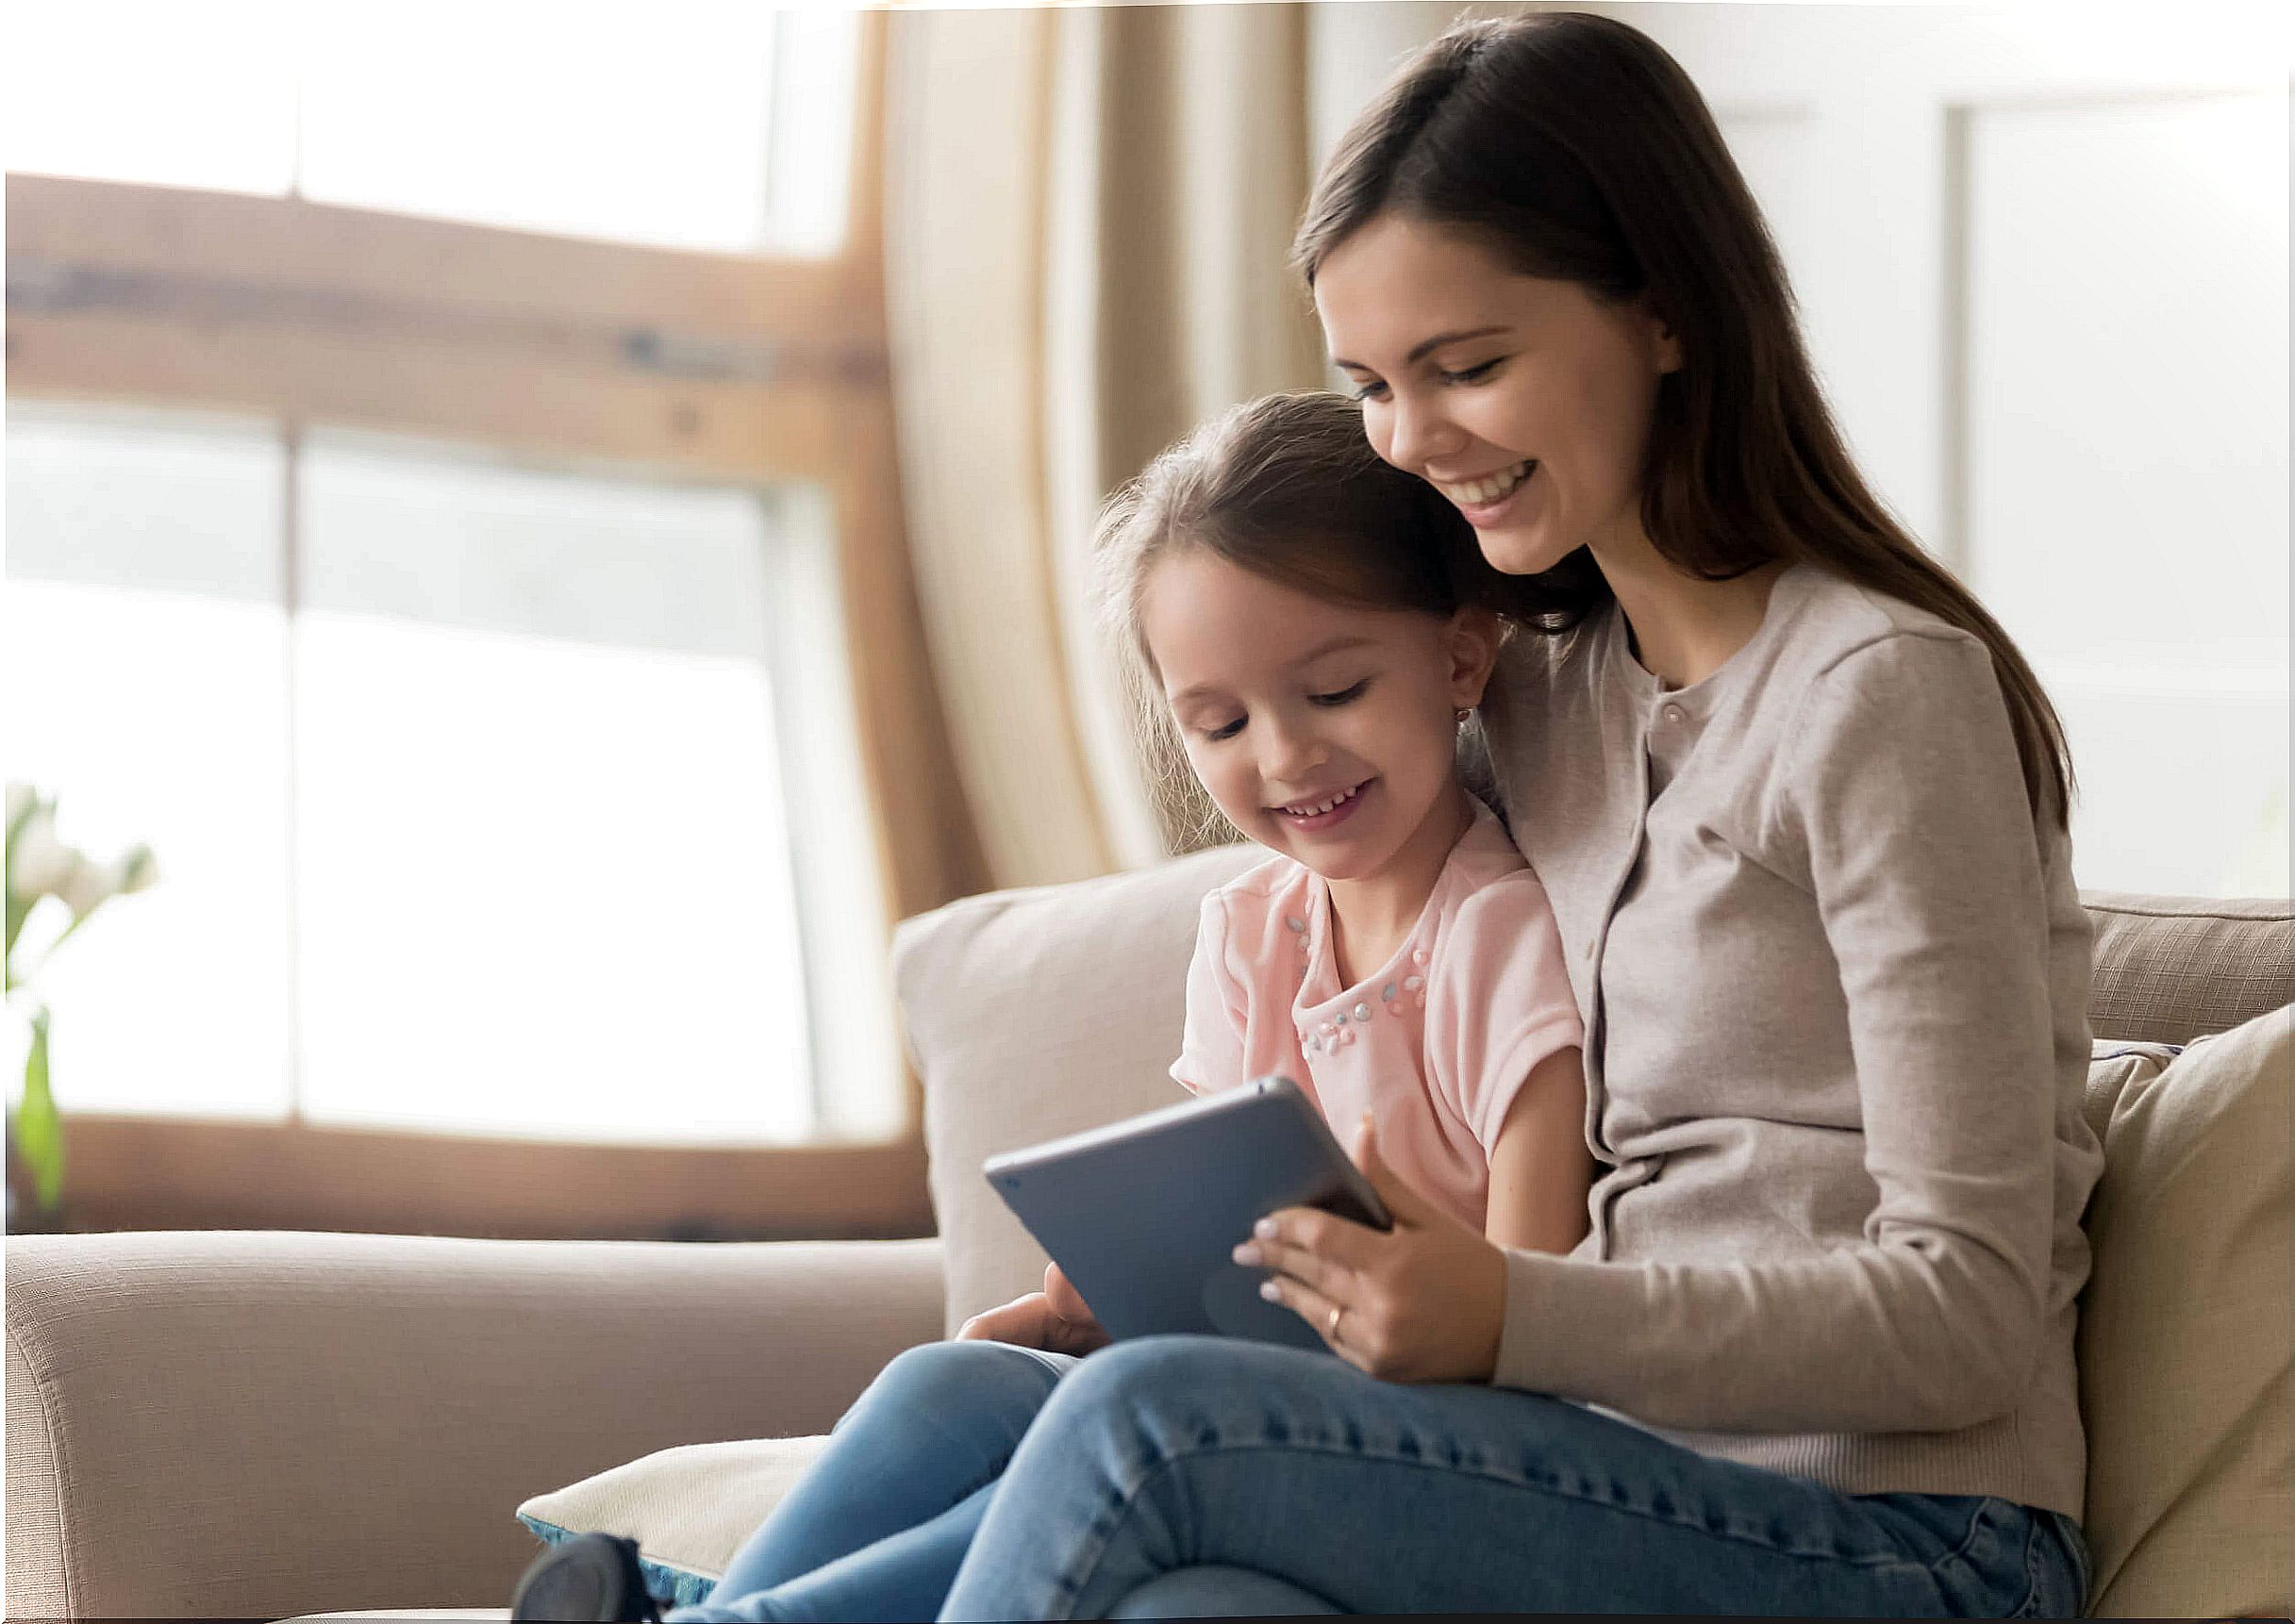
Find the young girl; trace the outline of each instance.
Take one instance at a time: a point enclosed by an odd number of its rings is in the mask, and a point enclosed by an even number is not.
[[[1370,1119],[1381,1158],[1406,1183],[1502,1244],[1564,1252],[1586,1232],[1588,1179],[1577,1014],[1544,891],[1493,814],[1458,779],[1456,744],[1496,660],[1499,621],[1472,600],[1485,568],[1448,505],[1377,463],[1343,397],[1299,394],[1239,407],[1168,456],[1111,507],[1101,545],[1108,605],[1184,746],[1193,775],[1232,826],[1276,855],[1206,898],[1189,981],[1185,1039],[1173,1078],[1201,1093],[1273,1072],[1294,1077],[1344,1134]]]
[[[1459,780],[1456,744],[1497,658],[1501,622],[1476,601],[1493,580],[1466,526],[1432,489],[1377,458],[1343,396],[1271,397],[1233,410],[1165,454],[1107,506],[1099,534],[1103,605],[1126,645],[1167,756],[1175,738],[1196,780],[1231,824],[1274,854],[1204,901],[1175,1079],[1194,1092],[1219,1091],[1272,1072],[1292,1076],[1356,1147],[1401,1227],[1461,1226],[1501,1247],[1565,1252],[1587,1232],[1589,1180],[1578,1015],[1545,893],[1494,815]],[[937,1614],[1008,1457],[1053,1386],[1105,1336],[1055,1266],[1045,1289],[968,1322],[960,1337],[898,1357],[840,1423],[829,1451],[742,1549],[710,1597],[670,1619],[927,1618]],[[518,1616],[640,1617],[645,1601],[626,1543],[597,1536],[545,1555],[521,1589]],[[1379,1356],[1389,1327],[1334,1309],[1314,1317],[1330,1348],[1358,1366]],[[1321,1362],[1322,1355],[1267,1348],[1274,1358]]]

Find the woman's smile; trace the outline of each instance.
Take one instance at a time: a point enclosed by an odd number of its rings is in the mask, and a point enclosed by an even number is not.
[[[1661,378],[1680,366],[1679,344],[1662,321],[1637,302],[1607,299],[1572,281],[1522,274],[1476,237],[1405,215],[1380,215],[1329,251],[1315,279],[1314,293],[1333,362],[1355,380],[1369,441],[1384,459],[1430,482],[1467,519],[1491,566],[1510,574],[1540,573],[1579,546],[1639,545],[1644,461]]]
[[[1537,498],[1533,488],[1539,464],[1525,459],[1501,471],[1496,474],[1479,480],[1455,483],[1439,480],[1433,481],[1476,529],[1495,528],[1522,517],[1524,509]]]

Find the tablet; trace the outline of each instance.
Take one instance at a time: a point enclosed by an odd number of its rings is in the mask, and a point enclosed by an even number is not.
[[[1113,1124],[988,1159],[983,1170],[997,1192],[1077,1288],[1109,1334],[1117,1339],[1176,1332],[1219,1334],[1326,1351],[1322,1338],[1292,1310],[1257,1295],[1266,1271],[1236,1265],[1229,1254],[1265,1214],[1289,1206],[1315,1206],[1384,1231],[1391,1222],[1375,1191],[1347,1156],[1315,1104],[1288,1078],[1269,1077]]]

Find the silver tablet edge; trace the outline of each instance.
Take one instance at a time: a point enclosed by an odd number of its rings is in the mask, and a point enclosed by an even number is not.
[[[1321,1115],[1290,1078],[1274,1075],[1254,1079],[1244,1086],[1187,1098],[1168,1106],[1051,1140],[989,1156],[982,1165],[983,1173],[991,1179],[1006,1172],[1029,1170],[1034,1165],[1153,1135],[1169,1128],[1211,1117],[1263,1096],[1288,1093],[1320,1123]]]

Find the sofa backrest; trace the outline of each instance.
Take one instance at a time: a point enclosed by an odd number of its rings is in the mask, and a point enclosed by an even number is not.
[[[923,1081],[932,1197],[947,1250],[949,1323],[1037,1286],[1044,1257],[979,1174],[986,1156],[1172,1103],[1180,1095],[1165,1069],[1175,1056],[1184,1009],[1184,983],[1203,895],[1265,856],[1258,847],[1238,844],[1095,880],[970,897],[902,923],[894,942],[894,976],[912,1059]],[[2285,902],[2228,902],[2091,893],[2084,897],[2098,926],[2091,1018],[2096,1036],[2169,1043],[2228,1028],[2288,1002],[2295,972],[2295,907]]]
[[[2295,999],[2295,904],[2287,901],[2221,901],[2086,891],[2082,896],[2096,928],[2090,1020],[2096,1037],[2181,1045],[2201,1035],[2223,1032]]]

